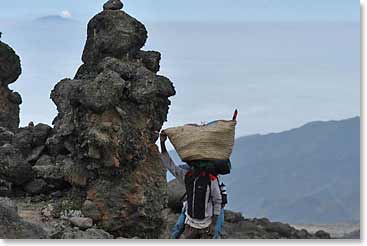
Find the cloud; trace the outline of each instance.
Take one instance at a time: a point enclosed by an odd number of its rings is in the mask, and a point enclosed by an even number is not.
[[[61,12],[61,16],[65,18],[71,18],[72,16],[71,12],[68,10],[64,10]]]

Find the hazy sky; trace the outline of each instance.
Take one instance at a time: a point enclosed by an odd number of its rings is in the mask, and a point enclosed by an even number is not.
[[[228,0],[224,1],[218,0],[186,0],[182,1],[162,0],[125,0],[125,9],[130,13],[144,21],[250,21],[316,21],[343,21],[359,21],[359,0]],[[101,7],[105,0],[34,0],[30,1],[18,0],[2,1],[1,6],[0,13],[0,18],[32,18],[45,15],[54,14],[58,14],[65,10],[69,11],[74,18],[81,19],[88,18],[101,9]]]
[[[149,39],[144,49],[162,52],[161,74],[171,78],[178,93],[173,99],[166,127],[195,122],[209,121],[220,118],[230,118],[234,107],[240,110],[237,136],[286,130],[316,120],[342,119],[359,115],[360,87],[360,62],[359,1],[353,0],[229,0],[225,1],[209,0],[187,0],[183,1],[155,0],[126,0],[124,10],[146,24],[149,34]],[[56,83],[66,77],[73,77],[81,62],[80,58],[85,41],[87,21],[100,10],[104,1],[80,0],[13,0],[2,1],[0,12],[0,28],[4,33],[2,40],[11,45],[21,57],[23,73],[18,81],[10,86],[22,94],[21,124],[25,125],[31,120],[50,124],[57,112],[55,106],[49,98],[50,92]],[[33,21],[41,16],[61,15],[74,21],[61,23]]]

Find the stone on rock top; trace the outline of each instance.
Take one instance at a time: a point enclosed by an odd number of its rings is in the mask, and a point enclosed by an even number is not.
[[[103,58],[107,57],[124,58],[129,54],[132,55],[137,53],[144,45],[147,39],[147,32],[144,25],[134,18],[122,11],[102,11],[102,12],[93,17],[88,25],[87,40],[83,53],[82,59],[85,64],[98,64]]]
[[[111,0],[107,1],[103,6],[103,9],[106,10],[119,10],[123,8],[123,3],[119,0]]]

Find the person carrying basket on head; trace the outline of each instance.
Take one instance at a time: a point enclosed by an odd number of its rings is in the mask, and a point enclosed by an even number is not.
[[[220,238],[221,227],[224,222],[224,207],[227,201],[224,183],[220,184],[218,177],[219,174],[228,174],[231,168],[229,159],[223,160],[194,160],[186,161],[188,165],[184,168],[177,166],[170,157],[165,146],[165,142],[167,139],[166,131],[162,131],[160,135],[161,151],[161,159],[165,167],[176,177],[178,181],[184,184],[186,189],[186,198],[184,203],[182,212],[172,232],[171,238],[175,238],[192,239],[203,239]],[[236,110],[232,120],[236,122],[237,114]]]

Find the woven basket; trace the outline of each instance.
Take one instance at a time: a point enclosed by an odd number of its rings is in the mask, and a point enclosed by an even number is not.
[[[236,121],[230,121],[220,120],[206,125],[186,125],[179,127],[169,128],[164,130],[182,160],[182,161],[205,160],[224,160],[229,159],[233,148],[235,136],[235,131]]]

